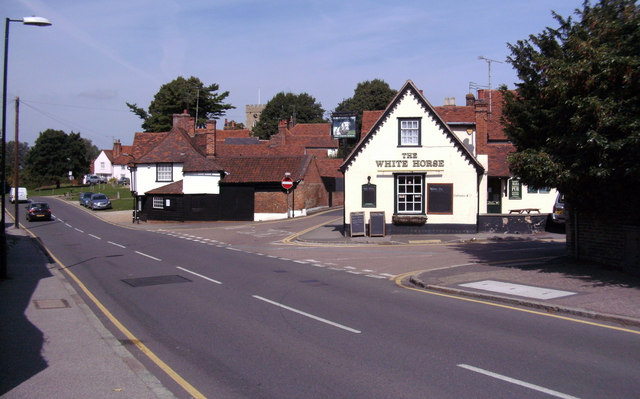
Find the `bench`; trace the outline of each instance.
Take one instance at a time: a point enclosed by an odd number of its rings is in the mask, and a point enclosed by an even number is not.
[[[523,208],[521,209],[513,209],[509,211],[509,214],[515,214],[513,213],[522,214],[526,213],[529,214],[532,212],[535,212],[540,213],[540,212],[538,208]]]

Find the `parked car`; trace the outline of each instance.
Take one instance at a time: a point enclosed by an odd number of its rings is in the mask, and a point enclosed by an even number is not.
[[[83,192],[79,194],[79,204],[86,207],[89,199],[93,193],[91,192]]]
[[[565,223],[566,215],[564,208],[564,194],[558,193],[556,200],[553,207],[552,217],[553,223]]]
[[[25,216],[28,221],[39,220],[51,220],[52,217],[50,208],[48,204],[43,202],[34,202],[26,207],[28,211]]]
[[[94,175],[88,175],[86,178],[86,183],[93,185],[103,183],[107,183],[107,178],[102,176]]]
[[[130,183],[130,179],[127,177],[120,177],[117,182],[120,185],[129,185]]]
[[[87,203],[87,207],[91,208],[92,210],[103,209],[108,209],[112,207],[109,198],[105,194],[101,193],[94,193],[89,199]]]
[[[18,202],[27,202],[28,200],[27,193],[27,189],[24,187],[18,187],[18,193],[17,198]],[[16,196],[15,192],[16,188],[12,187],[10,189],[10,202],[13,203],[16,201]]]

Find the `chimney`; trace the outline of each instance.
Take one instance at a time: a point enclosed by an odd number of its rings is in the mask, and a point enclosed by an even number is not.
[[[184,129],[192,138],[195,134],[195,128],[194,124],[195,122],[195,118],[190,116],[185,109],[182,114],[173,114],[173,128],[179,128]]]
[[[115,139],[117,140],[114,140],[112,153],[114,159],[118,158],[121,155],[122,151],[122,147],[119,139]]]
[[[207,120],[206,124],[205,135],[205,156],[208,158],[212,158],[216,156],[216,141],[217,137],[216,122],[215,120]]]
[[[472,93],[468,93],[465,98],[466,100],[466,106],[474,106],[475,104],[475,98],[473,94]]]

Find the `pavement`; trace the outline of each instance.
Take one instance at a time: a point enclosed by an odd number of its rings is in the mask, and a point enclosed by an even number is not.
[[[7,224],[7,241],[8,279],[0,282],[0,398],[86,397],[91,398],[170,398],[174,397],[102,324],[42,247],[38,240],[23,229],[17,229]],[[640,276],[590,263],[577,262],[565,256],[522,263],[480,262],[415,272],[395,279],[406,285],[462,297],[528,307],[546,313],[571,315],[595,320],[635,333],[640,333]],[[517,235],[507,235],[494,233],[426,235],[386,235],[382,237],[345,237],[342,233],[342,223],[335,220],[303,231],[287,238],[290,243],[304,245],[439,245],[482,244],[511,241],[565,241],[562,234],[547,232]],[[131,228],[146,229],[160,229],[164,224],[152,223],[132,224],[131,211],[103,212],[94,213],[106,221]],[[7,223],[13,221],[8,215]]]

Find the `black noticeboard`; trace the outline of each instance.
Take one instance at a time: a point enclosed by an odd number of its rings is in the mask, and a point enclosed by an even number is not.
[[[385,217],[384,212],[370,212],[369,231],[369,236],[373,237],[376,236],[385,236]]]
[[[364,212],[350,212],[350,232],[351,236],[365,236],[365,231]]]

